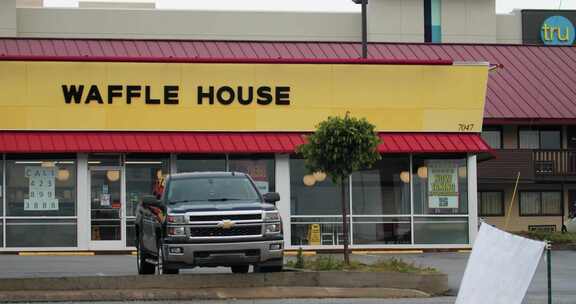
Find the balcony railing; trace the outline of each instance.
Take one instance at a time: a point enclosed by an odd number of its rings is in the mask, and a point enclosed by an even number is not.
[[[495,150],[496,159],[478,163],[478,179],[515,179],[519,171],[522,180],[548,179],[569,178],[576,179],[576,150],[502,150]]]
[[[554,176],[559,177],[569,176],[576,177],[576,150],[533,150],[533,158],[535,174],[537,177],[544,176]]]

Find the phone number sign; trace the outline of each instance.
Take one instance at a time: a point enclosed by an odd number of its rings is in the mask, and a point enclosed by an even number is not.
[[[29,211],[50,211],[59,209],[59,204],[58,199],[55,198],[55,189],[56,167],[25,167],[25,176],[29,181],[29,189],[28,198],[24,200],[24,210]]]

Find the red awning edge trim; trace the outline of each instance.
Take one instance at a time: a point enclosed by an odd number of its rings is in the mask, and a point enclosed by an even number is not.
[[[295,153],[298,146],[304,143],[306,133],[288,132],[145,132],[110,132],[40,131],[0,131],[0,153],[208,153],[235,153],[239,154],[260,153]],[[381,143],[379,147],[379,153],[452,153],[493,154],[492,148],[476,133],[380,133]]]
[[[428,60],[424,59],[375,59],[353,58],[255,58],[217,58],[195,57],[174,57],[118,56],[62,56],[10,55],[0,54],[0,61],[47,61],[92,62],[122,62],[165,63],[211,63],[250,64],[379,64],[402,65],[452,65],[454,61],[443,59]]]

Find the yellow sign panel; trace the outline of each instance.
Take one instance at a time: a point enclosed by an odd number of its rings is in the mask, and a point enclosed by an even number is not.
[[[318,224],[312,224],[308,226],[308,235],[309,245],[321,245],[321,238],[320,225]]]
[[[319,122],[332,115],[343,115],[349,111],[353,117],[365,117],[381,131],[452,132],[481,132],[488,71],[487,65],[419,65],[281,64],[156,63],[50,62],[31,62],[5,61],[0,63],[0,130],[154,130],[177,131],[312,131]]]

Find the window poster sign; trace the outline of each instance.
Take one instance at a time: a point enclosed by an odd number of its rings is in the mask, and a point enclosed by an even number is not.
[[[25,167],[25,176],[29,181],[29,191],[28,198],[24,200],[24,211],[40,211],[59,210],[59,204],[58,199],[55,198],[55,180],[57,171],[56,167]]]
[[[429,208],[458,208],[458,165],[454,162],[443,160],[430,160],[428,163],[428,198]]]

